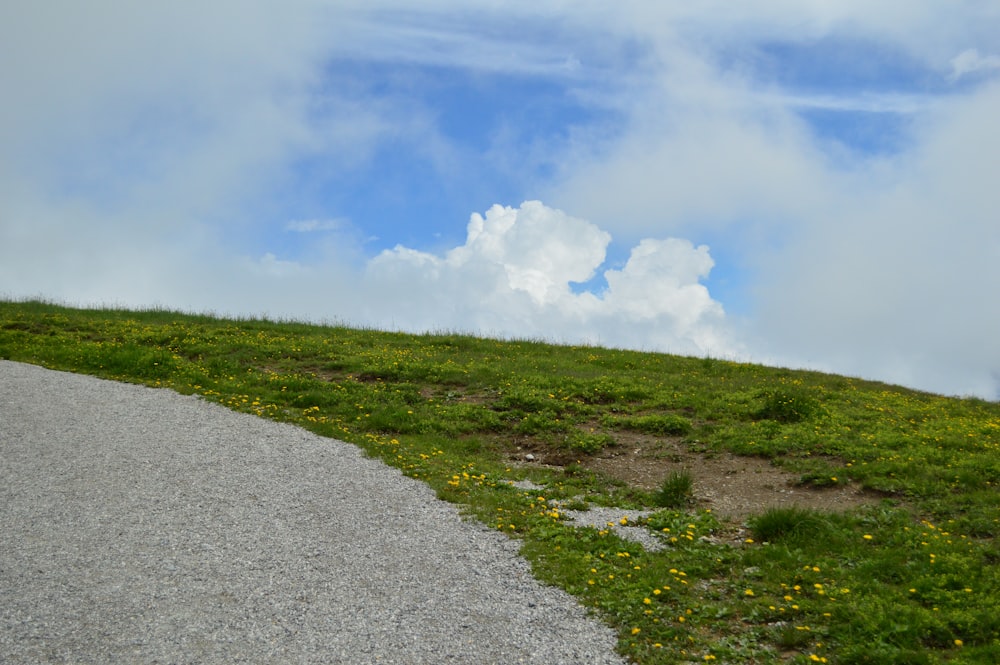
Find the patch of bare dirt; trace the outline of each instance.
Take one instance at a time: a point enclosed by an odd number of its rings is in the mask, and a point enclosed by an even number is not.
[[[812,487],[799,485],[799,476],[775,466],[765,459],[722,453],[707,454],[690,450],[678,440],[642,435],[620,436],[619,445],[596,456],[581,460],[582,465],[642,489],[657,490],[672,472],[687,471],[692,476],[694,497],[699,508],[709,508],[721,519],[742,521],[752,514],[758,514],[770,508],[794,506],[822,510],[845,510],[877,501],[878,497],[853,484]]]
[[[703,452],[689,449],[680,438],[660,437],[636,433],[615,432],[618,445],[593,456],[580,456],[524,441],[511,454],[511,462],[556,468],[575,463],[644,490],[656,491],[672,472],[685,471],[691,475],[693,482],[693,494],[698,508],[711,510],[722,520],[741,523],[748,517],[775,507],[799,507],[820,510],[845,510],[878,502],[882,497],[855,484],[840,484],[822,487],[801,485],[799,475],[773,465],[769,460],[727,453]]]

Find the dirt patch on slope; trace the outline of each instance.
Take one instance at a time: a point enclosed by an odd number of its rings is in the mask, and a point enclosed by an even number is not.
[[[583,466],[646,490],[656,490],[673,471],[688,471],[693,479],[693,494],[699,508],[710,508],[719,518],[740,521],[771,508],[793,506],[823,510],[844,510],[875,502],[880,498],[852,483],[817,487],[800,485],[800,476],[775,466],[767,459],[734,455],[730,453],[705,453],[691,450],[678,440],[639,435],[620,437],[618,446],[581,461]]]

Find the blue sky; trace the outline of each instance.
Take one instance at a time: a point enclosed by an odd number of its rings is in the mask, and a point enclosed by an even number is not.
[[[454,330],[706,355],[839,372],[951,394],[1000,398],[1000,219],[1000,129],[1000,9],[986,2],[761,2],[736,7],[724,2],[512,2],[480,5],[443,0],[422,2],[298,0],[268,7],[221,0],[198,7],[59,2],[0,9],[0,77],[6,102],[0,114],[0,294],[87,305],[114,304],[354,323],[403,330]]]

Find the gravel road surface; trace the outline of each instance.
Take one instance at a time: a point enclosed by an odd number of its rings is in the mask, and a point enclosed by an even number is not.
[[[0,360],[0,663],[623,663],[614,652],[615,636],[563,592],[536,582],[514,541],[461,518],[454,506],[437,500],[429,488],[362,454],[355,447],[292,427],[228,410],[193,397]]]

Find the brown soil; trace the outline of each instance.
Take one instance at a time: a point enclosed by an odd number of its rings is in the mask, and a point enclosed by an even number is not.
[[[583,466],[645,490],[657,490],[672,472],[685,471],[692,475],[693,493],[698,508],[711,509],[720,519],[740,523],[752,514],[759,514],[770,508],[792,506],[822,510],[845,510],[878,501],[879,497],[851,483],[820,487],[801,485],[799,476],[776,466],[766,459],[734,455],[730,453],[705,453],[690,450],[680,439],[657,437],[639,434],[617,434],[618,445],[604,450],[597,455],[576,460]],[[561,466],[567,461],[557,456],[547,456],[542,452],[535,452],[533,463]],[[528,451],[523,449],[517,456],[523,461]]]

